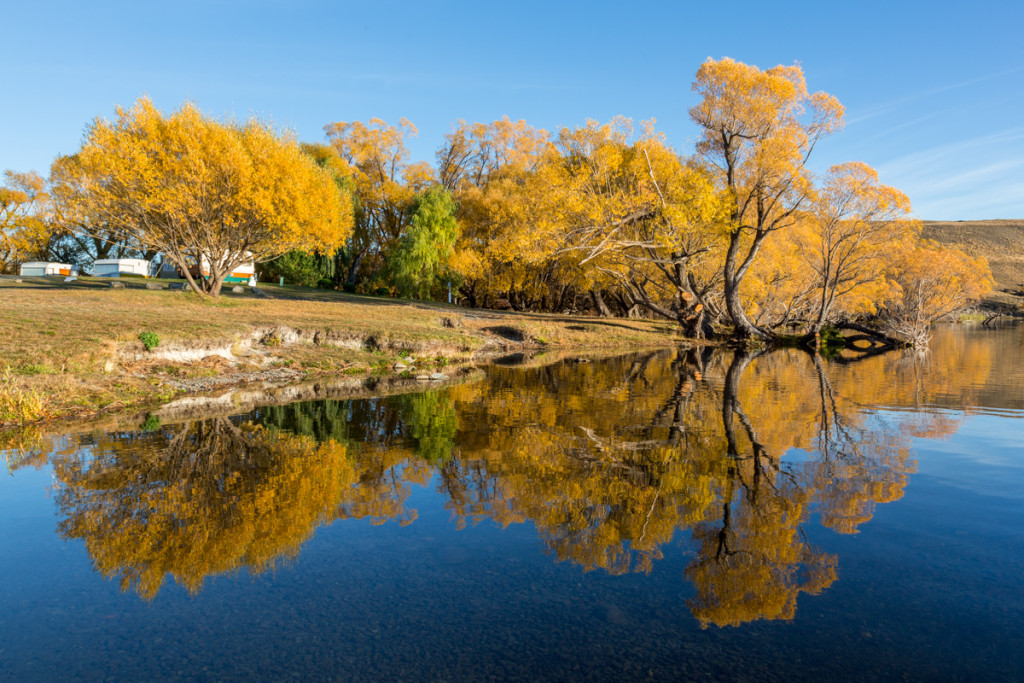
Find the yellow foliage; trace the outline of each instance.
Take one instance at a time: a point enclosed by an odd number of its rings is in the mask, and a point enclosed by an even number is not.
[[[436,182],[433,170],[424,162],[409,163],[405,138],[417,135],[417,130],[412,123],[403,118],[397,126],[390,126],[380,119],[372,118],[368,124],[361,122],[335,122],[324,127],[334,150],[339,173],[352,179],[354,191],[359,201],[352,243],[357,253],[363,254],[372,253],[380,255],[394,245],[408,225],[408,210],[416,195]]]
[[[538,234],[515,220],[526,212],[524,205],[532,200],[531,195],[538,183],[535,173],[538,163],[548,147],[548,132],[530,127],[522,120],[514,122],[505,117],[490,124],[459,122],[437,154],[439,181],[455,197],[462,232],[453,266],[466,282],[466,288],[474,297],[499,296],[510,291],[519,291],[530,297],[543,296],[550,273],[546,272],[546,244],[535,239]]]
[[[724,299],[730,317],[738,332],[745,336],[766,336],[765,332],[750,322],[740,296],[740,286],[769,234],[794,225],[801,206],[812,192],[812,181],[805,164],[817,141],[842,126],[843,108],[835,98],[824,93],[809,94],[800,66],[778,66],[766,71],[726,58],[719,61],[709,59],[698,70],[692,89],[701,96],[701,102],[690,110],[691,117],[704,131],[696,149],[705,166],[714,173],[719,187],[727,193],[731,206],[728,219],[725,223],[729,242],[723,266]]]
[[[84,144],[76,156],[57,159],[53,167],[54,193],[60,195],[67,223],[79,226],[102,225],[124,236],[126,241],[161,251],[184,271],[202,259],[210,269],[210,280],[196,283],[205,292],[218,294],[222,278],[248,259],[265,260],[293,249],[330,251],[344,243],[352,228],[351,208],[347,195],[339,192],[330,173],[309,159],[290,135],[280,136],[270,126],[254,119],[242,124],[223,124],[206,117],[190,102],[166,117],[148,99],[142,98],[130,109],[117,108],[115,121],[97,120],[88,128]]]
[[[151,450],[140,450],[118,442],[99,443],[97,460],[75,457],[57,460],[54,467],[62,486],[57,500],[65,515],[60,528],[65,537],[83,539],[98,570],[108,577],[118,577],[124,589],[132,588],[148,599],[156,595],[168,574],[194,594],[200,590],[207,576],[246,568],[256,574],[274,567],[281,557],[294,557],[317,526],[330,520],[357,475],[344,445],[334,442],[315,443],[307,438],[269,432],[251,425],[236,426],[224,419],[190,425],[169,439],[162,433],[150,436]]]
[[[0,187],[0,273],[15,272],[17,264],[33,257],[44,248],[49,237],[50,230],[46,215],[49,207],[49,195],[46,190],[44,179],[35,172],[20,173],[9,170],[4,173],[4,185]]]
[[[263,427],[221,419],[176,426],[129,438],[122,434],[65,441],[53,455],[61,533],[84,541],[99,571],[150,598],[169,576],[197,592],[207,576],[244,569],[259,573],[294,555],[319,525],[343,518],[414,523],[418,512],[407,507],[411,487],[434,479],[458,527],[488,519],[502,526],[530,522],[555,558],[609,573],[648,572],[678,534],[690,534],[693,556],[685,573],[697,590],[689,606],[704,625],[793,618],[800,594],[824,591],[837,578],[837,558],[809,544],[801,528],[813,514],[838,533],[854,533],[872,517],[876,506],[900,498],[916,465],[909,449],[913,437],[941,438],[957,430],[958,419],[912,410],[880,416],[864,406],[914,406],[956,396],[971,403],[963,387],[979,386],[993,365],[986,352],[951,347],[949,356],[928,365],[892,354],[836,365],[794,349],[761,354],[666,351],[629,356],[589,365],[561,364],[525,370],[494,368],[488,381],[380,401],[328,402],[266,408]],[[785,457],[794,449],[808,454],[806,458]]]
[[[898,293],[885,300],[881,318],[892,333],[920,345],[927,345],[929,324],[984,296],[992,290],[994,283],[987,261],[982,257],[974,258],[955,248],[945,247],[931,240],[922,240],[904,246],[891,260],[889,276],[897,285]]]

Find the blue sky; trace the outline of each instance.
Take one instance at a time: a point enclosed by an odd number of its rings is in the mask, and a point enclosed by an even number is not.
[[[505,115],[549,130],[622,114],[637,119],[655,118],[676,149],[689,153],[696,133],[686,113],[695,100],[689,85],[702,60],[727,56],[762,67],[800,62],[811,89],[835,94],[847,108],[847,128],[819,145],[811,164],[816,171],[854,159],[878,168],[882,181],[908,193],[918,216],[928,219],[1024,218],[1024,2],[725,2],[425,2],[181,1],[162,3],[3,1],[4,44],[0,52],[0,168],[45,171],[56,154],[76,151],[86,123],[146,94],[167,111],[189,98],[213,116],[261,116],[309,141],[323,140],[323,126],[331,121],[409,118],[421,131],[410,145],[414,158],[430,160],[455,120],[491,121]]]

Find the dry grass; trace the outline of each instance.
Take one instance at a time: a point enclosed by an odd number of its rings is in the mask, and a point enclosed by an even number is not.
[[[43,393],[37,389],[24,387],[18,379],[11,375],[9,371],[5,371],[0,377],[0,424],[10,423],[21,424],[36,421],[45,417],[45,399]]]
[[[7,387],[10,396],[41,396],[41,413],[58,416],[158,402],[173,394],[164,383],[167,378],[202,377],[282,364],[309,374],[380,372],[406,350],[417,355],[462,360],[482,350],[514,350],[520,348],[602,349],[662,345],[676,341],[677,327],[667,322],[606,319],[472,310],[452,306],[271,285],[266,287],[267,298],[230,292],[215,300],[184,292],[146,290],[144,281],[125,281],[127,289],[111,289],[107,280],[87,277],[66,285],[60,278],[26,278],[19,284],[11,277],[0,277],[0,370],[12,378]],[[349,342],[348,348],[300,343],[276,346],[271,333],[252,359],[242,358],[225,366],[218,359],[189,363],[138,362],[130,358],[145,353],[138,335],[145,330],[159,335],[160,349],[234,343],[251,338],[255,331],[282,327],[307,333],[318,331]],[[12,408],[0,422],[29,422],[36,413]]]

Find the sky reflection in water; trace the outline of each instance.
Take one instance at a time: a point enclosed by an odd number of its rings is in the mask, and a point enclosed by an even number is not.
[[[767,354],[663,351],[583,364],[490,368],[487,378],[442,389],[372,400],[325,401],[263,408],[243,416],[147,425],[149,431],[83,434],[42,441],[7,453],[13,476],[0,483],[1,573],[0,677],[217,677],[241,675],[335,678],[630,677],[984,676],[1021,674],[1022,469],[1022,328],[993,331],[942,330],[928,356],[893,354],[850,363],[824,361],[794,350]]]

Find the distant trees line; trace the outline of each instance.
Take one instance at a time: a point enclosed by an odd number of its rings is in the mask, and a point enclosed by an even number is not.
[[[435,165],[410,161],[405,141],[417,131],[409,121],[336,122],[325,126],[327,143],[302,144],[259,121],[217,123],[189,104],[166,116],[145,99],[89,126],[80,151],[54,161],[49,179],[10,172],[0,195],[0,268],[33,257],[76,262],[105,256],[162,254],[184,270],[200,260],[209,265],[209,276],[188,279],[197,291],[216,296],[231,269],[253,257],[266,275],[306,285],[424,299],[443,299],[450,290],[466,305],[541,311],[594,311],[601,315],[653,315],[676,320],[690,338],[730,334],[743,339],[773,340],[796,330],[814,340],[829,326],[851,326],[877,343],[924,343],[929,323],[990,291],[993,282],[986,262],[922,239],[905,194],[880,183],[875,171],[861,162],[839,164],[818,179],[806,167],[816,143],[842,127],[843,107],[830,94],[809,92],[799,66],[760,69],[727,59],[701,64],[692,87],[701,100],[689,112],[702,133],[693,151],[680,154],[649,121],[637,124],[622,118],[549,132],[506,118],[489,124],[458,122],[437,151]]]

